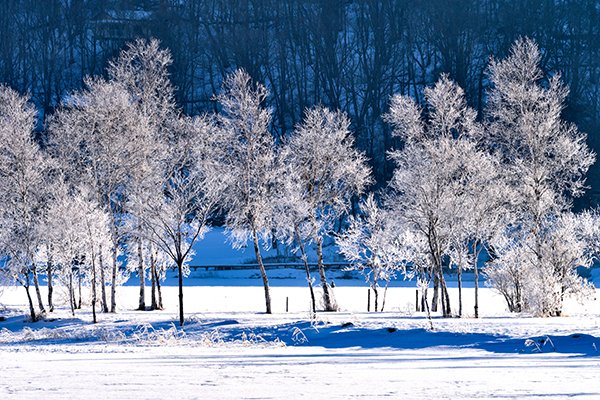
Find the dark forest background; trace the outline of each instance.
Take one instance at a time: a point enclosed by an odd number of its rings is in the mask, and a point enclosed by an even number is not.
[[[490,57],[504,57],[513,41],[520,36],[528,36],[536,40],[544,52],[543,69],[549,73],[559,71],[571,90],[564,116],[588,134],[589,146],[600,152],[600,2],[585,0],[380,0],[376,1],[342,0],[136,0],[114,1],[84,0],[3,0],[0,5],[0,81],[23,93],[28,93],[40,111],[39,136],[43,138],[44,119],[70,91],[81,87],[84,75],[103,74],[107,62],[129,41],[138,37],[156,37],[171,50],[174,61],[171,72],[180,105],[189,115],[216,109],[213,98],[226,74],[239,67],[245,68],[253,78],[266,84],[270,91],[269,104],[273,111],[273,133],[286,136],[302,118],[304,108],[316,104],[342,109],[350,115],[358,145],[370,158],[379,186],[390,177],[393,166],[386,158],[386,150],[398,145],[380,116],[387,111],[389,98],[394,93],[411,94],[420,102],[424,87],[433,83],[441,73],[447,73],[465,89],[471,105],[481,112],[484,106],[488,84],[487,67]],[[600,200],[600,167],[591,169],[588,182],[593,187],[577,206],[596,205]]]

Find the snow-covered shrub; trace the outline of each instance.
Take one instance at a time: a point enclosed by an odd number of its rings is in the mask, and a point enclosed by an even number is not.
[[[548,221],[542,235],[535,236],[529,235],[516,239],[509,233],[497,241],[501,242],[496,248],[498,257],[485,271],[490,285],[505,297],[510,311],[520,312],[525,311],[538,316],[561,316],[563,300],[570,295],[580,299],[593,295],[593,285],[576,273],[579,266],[590,267],[592,263],[592,253],[583,233],[586,220],[582,220],[578,215],[567,213],[552,221]]]
[[[385,282],[386,289],[389,282],[395,275],[396,270],[402,268],[404,259],[399,248],[398,236],[393,225],[389,224],[389,215],[388,211],[379,206],[372,193],[360,204],[360,214],[356,217],[350,217],[348,230],[337,236],[336,241],[341,253],[351,263],[351,268],[360,271],[375,294],[374,310],[379,312],[379,289],[381,281]],[[385,302],[385,292],[381,308],[382,309]]]

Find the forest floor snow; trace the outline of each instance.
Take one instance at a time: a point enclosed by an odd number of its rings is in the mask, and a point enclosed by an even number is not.
[[[434,315],[432,329],[424,313],[415,312],[415,288],[407,285],[393,286],[388,291],[384,313],[367,312],[367,289],[360,280],[348,281],[336,287],[335,292],[341,311],[310,317],[308,289],[285,279],[273,280],[273,315],[262,314],[264,303],[263,289],[258,285],[235,285],[235,279],[218,287],[219,276],[212,276],[211,286],[201,286],[203,281],[192,276],[184,290],[186,323],[183,328],[178,327],[177,288],[169,278],[163,289],[165,311],[135,311],[139,292],[135,285],[126,285],[118,289],[119,312],[114,314],[98,314],[99,323],[92,325],[89,305],[72,316],[64,303],[64,294],[57,292],[58,310],[37,323],[26,322],[26,292],[21,288],[4,288],[0,297],[0,315],[6,319],[0,322],[0,399],[165,399],[254,399],[273,398],[344,399],[351,398],[446,399],[469,398],[520,399],[600,398],[600,294],[582,304],[570,300],[566,305],[564,317],[543,319],[507,313],[503,298],[488,288],[481,289],[481,319],[472,319],[473,287],[463,289],[465,318],[444,319]],[[458,290],[450,288],[453,309],[457,306]]]

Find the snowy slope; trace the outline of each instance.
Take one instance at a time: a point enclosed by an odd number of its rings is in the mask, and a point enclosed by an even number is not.
[[[224,228],[217,227],[210,230],[203,239],[196,242],[194,246],[194,255],[188,265],[194,266],[235,265],[256,262],[254,251],[252,244],[249,241],[246,246],[240,249],[233,249]],[[295,250],[279,243],[275,249],[270,243],[262,243],[261,253],[266,263],[272,262],[276,262],[296,257]],[[337,254],[337,249],[332,240],[327,238],[324,250],[324,257],[326,262],[343,261],[341,257]],[[316,254],[313,245],[307,245],[307,251],[310,262],[316,262]],[[299,258],[295,261],[300,262]]]

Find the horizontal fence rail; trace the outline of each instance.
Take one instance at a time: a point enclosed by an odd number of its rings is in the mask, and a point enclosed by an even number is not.
[[[220,265],[190,265],[189,269],[194,271],[199,270],[205,270],[207,271],[212,270],[216,271],[233,270],[253,270],[258,268],[258,263],[248,263],[250,264]],[[293,262],[291,263],[263,263],[266,270],[282,269],[304,269],[305,267],[304,263]],[[342,262],[324,263],[323,264],[326,269],[342,269],[349,268],[350,264]],[[316,270],[318,265],[317,263],[308,263],[309,268],[312,270]],[[174,270],[178,267],[173,266],[168,269]]]

